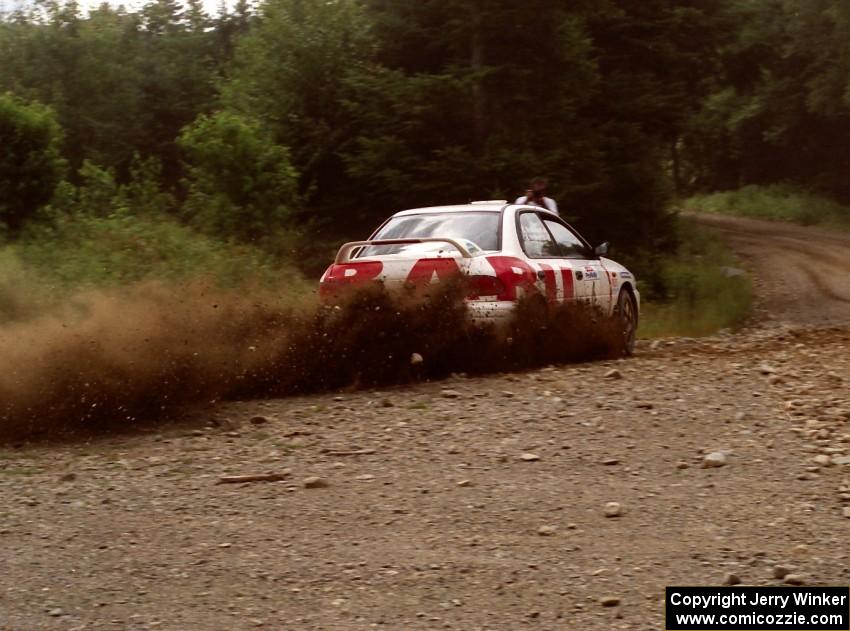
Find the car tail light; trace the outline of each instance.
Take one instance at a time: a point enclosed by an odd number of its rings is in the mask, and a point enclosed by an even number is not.
[[[506,289],[504,284],[500,279],[495,276],[483,275],[473,275],[468,277],[467,282],[467,298],[472,299],[477,299],[483,296],[493,296],[498,297],[503,295]]]

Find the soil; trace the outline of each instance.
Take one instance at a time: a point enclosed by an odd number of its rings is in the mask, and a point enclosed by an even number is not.
[[[719,585],[735,574],[744,584],[781,585],[774,567],[782,566],[810,585],[847,585],[850,577],[850,238],[818,230],[715,216],[702,220],[725,234],[757,278],[762,322],[739,333],[642,343],[635,358],[473,378],[458,375],[438,383],[216,405],[187,412],[178,422],[143,434],[72,443],[2,448],[0,459],[0,629],[319,630],[661,629],[665,585]],[[249,481],[220,483],[224,476],[256,476]]]

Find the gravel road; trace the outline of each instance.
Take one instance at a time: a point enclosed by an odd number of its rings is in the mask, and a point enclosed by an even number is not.
[[[727,241],[757,272],[756,281],[763,311],[772,317],[783,321],[806,325],[819,324],[834,324],[847,326],[850,321],[850,234],[814,227],[807,228],[779,222],[767,222],[732,216],[701,214],[693,217],[703,225],[721,233]]]
[[[153,432],[86,443],[0,449],[0,628],[17,631],[107,629],[192,631],[258,629],[293,630],[594,630],[662,628],[663,587],[674,584],[780,584],[787,580],[836,585],[850,583],[850,275],[846,238],[814,230],[748,221],[709,218],[741,253],[754,272],[769,322],[740,334],[645,343],[633,359],[428,383],[393,389],[224,404],[186,413],[181,422]],[[273,480],[220,484],[223,476],[272,474]]]

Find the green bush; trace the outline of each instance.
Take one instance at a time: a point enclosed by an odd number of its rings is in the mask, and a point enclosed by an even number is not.
[[[657,259],[660,280],[665,292],[664,296],[644,294],[640,336],[646,338],[677,335],[693,336],[710,334],[724,328],[733,328],[743,323],[750,314],[752,303],[752,286],[750,277],[737,267],[738,263],[718,236],[686,220],[680,220],[678,228],[680,245],[674,255]]]
[[[43,208],[7,246],[0,239],[0,321],[25,319],[61,302],[78,290],[131,284],[138,281],[183,282],[207,281],[225,287],[271,287],[284,296],[301,295],[311,287],[290,264],[293,235],[278,232],[275,248],[263,249],[251,244],[204,234],[182,223],[170,212],[176,208],[174,197],[162,191],[158,182],[161,167],[155,159],[142,160],[137,157],[131,166],[129,182],[119,185],[112,170],[85,161],[78,174],[79,186],[64,181],[57,187],[51,204]]]
[[[19,258],[45,278],[65,286],[97,286],[126,283],[146,279],[177,280],[206,277],[228,286],[243,284],[266,284],[274,282],[286,271],[286,278],[293,276],[269,254],[249,245],[226,243],[198,233],[170,218],[162,216],[134,216],[125,211],[117,211],[103,217],[90,215],[62,215],[54,217],[51,222],[29,230],[16,246]]]
[[[850,228],[850,208],[830,199],[787,184],[775,184],[767,186],[747,186],[737,190],[695,196],[685,201],[682,205],[687,209],[765,219],[788,221],[804,225],[817,225]]]
[[[51,281],[67,286],[77,286],[125,283],[146,279],[183,279],[191,277],[208,277],[226,285],[271,282],[286,265],[277,257],[254,246],[205,235],[182,223],[168,212],[176,208],[175,199],[160,189],[158,182],[160,167],[155,159],[142,160],[137,157],[131,168],[131,178],[127,184],[118,184],[112,171],[85,161],[79,172],[79,187],[63,181],[58,187],[52,203],[40,212],[38,221],[32,222],[22,234],[16,245],[17,255],[24,264],[34,269]]]
[[[5,225],[2,232],[16,233],[25,221],[50,200],[64,170],[64,163],[59,150],[62,138],[61,130],[51,109],[38,104],[27,104],[13,96],[0,94],[0,226]]]
[[[42,218],[53,218],[59,215],[83,215],[93,217],[107,217],[117,213],[127,213],[150,216],[172,214],[176,208],[176,202],[173,196],[163,191],[159,183],[161,171],[161,164],[154,158],[142,159],[137,155],[131,164],[129,181],[124,184],[119,184],[112,169],[104,168],[86,159],[77,173],[78,187],[66,181],[61,182],[57,187],[51,203],[38,214]]]
[[[249,242],[263,240],[282,231],[298,202],[297,175],[290,162],[288,149],[274,143],[270,135],[256,122],[233,113],[222,111],[210,116],[203,115],[181,132],[178,143],[184,153],[188,175],[184,182],[187,189],[187,197],[183,209],[191,223],[208,234]]]

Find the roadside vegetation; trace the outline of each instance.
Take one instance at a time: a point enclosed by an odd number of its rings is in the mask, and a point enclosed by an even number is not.
[[[679,245],[673,254],[659,257],[656,262],[663,295],[655,294],[651,286],[644,288],[642,318],[638,334],[642,339],[674,336],[702,336],[724,329],[732,330],[743,324],[750,314],[753,298],[752,280],[720,238],[711,232],[683,218],[678,225]]]
[[[563,3],[540,0],[389,2],[382,0],[242,0],[211,15],[197,2],[150,0],[133,10],[104,4],[86,13],[73,1],[23,3],[20,9],[0,15],[0,336],[16,339],[13,329],[71,308],[84,313],[93,292],[130,301],[135,288],[159,286],[163,295],[222,295],[274,305],[265,315],[301,308],[338,243],[361,236],[400,208],[521,196],[530,177],[544,175],[564,215],[592,242],[611,241],[613,257],[629,265],[639,277],[645,307],[641,335],[701,334],[740,324],[750,304],[750,285],[722,244],[682,222],[669,210],[677,198],[694,208],[834,226],[846,225],[850,192],[850,3],[840,0],[780,4],[771,0],[735,0]]]
[[[812,193],[792,184],[774,184],[764,186],[752,185],[736,190],[711,193],[692,196],[681,203],[682,209],[742,216],[760,219],[785,221],[805,225],[813,225],[850,230],[850,206],[838,202],[825,196]]]
[[[81,293],[93,291],[132,290],[137,284],[154,282],[172,286],[206,284],[217,289],[274,292],[277,298],[299,300],[313,290],[313,283],[307,281],[288,259],[278,258],[259,248],[245,244],[224,242],[199,233],[167,217],[136,217],[125,215],[107,217],[68,217],[32,230],[13,244],[0,247],[0,324],[25,321],[53,313],[65,303]]]

